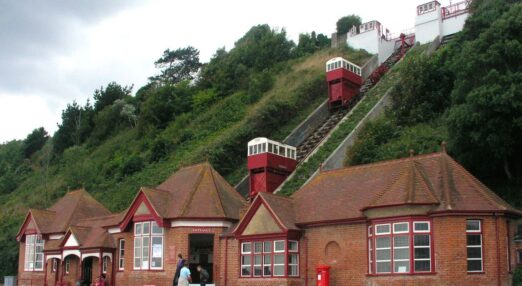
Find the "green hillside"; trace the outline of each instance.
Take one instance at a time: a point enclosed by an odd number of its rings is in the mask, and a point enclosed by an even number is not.
[[[131,88],[112,83],[95,91],[92,104],[88,102],[83,106],[73,102],[64,110],[59,130],[49,139],[43,130],[36,130],[25,141],[12,141],[0,146],[0,230],[1,256],[0,275],[15,274],[17,262],[17,244],[14,238],[28,208],[46,208],[69,190],[83,187],[112,211],[121,211],[128,206],[140,186],[155,186],[181,166],[192,164],[207,160],[232,183],[239,181],[246,172],[246,143],[259,135],[281,140],[327,97],[324,76],[324,62],[335,56],[342,56],[361,65],[371,56],[363,51],[328,49],[329,41],[324,35],[303,34],[297,46],[286,38],[284,31],[273,30],[264,24],[252,28],[230,51],[218,50],[209,63],[200,65],[196,49],[190,47],[167,52],[156,62],[161,74],[151,77],[149,84],[139,89],[135,96],[131,96]]]
[[[346,165],[354,165],[404,157],[408,156],[409,149],[421,154],[439,151],[442,140],[448,143],[448,152],[490,188],[516,207],[522,208],[522,19],[522,2],[497,0],[493,1],[473,1],[473,13],[467,21],[463,31],[448,44],[440,48],[430,57],[420,54],[406,58],[402,64],[398,79],[391,94],[393,105],[381,119],[367,125],[352,148],[347,152]]]

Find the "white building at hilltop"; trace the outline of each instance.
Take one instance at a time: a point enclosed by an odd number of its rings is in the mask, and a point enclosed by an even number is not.
[[[444,37],[450,36],[462,30],[465,22],[470,13],[469,8],[472,0],[466,0],[464,1],[452,4],[443,7],[438,1],[433,1],[418,5],[416,10],[415,27],[401,32],[392,34],[389,30],[384,28],[380,22],[375,20],[364,23],[358,27],[354,26],[347,34],[343,35],[332,34],[332,47],[336,47],[346,43],[347,45],[356,49],[363,49],[371,53],[378,54],[379,64],[385,61],[401,43],[400,35],[404,34],[406,41],[410,43],[416,42],[423,44],[431,42],[438,38],[441,42]]]

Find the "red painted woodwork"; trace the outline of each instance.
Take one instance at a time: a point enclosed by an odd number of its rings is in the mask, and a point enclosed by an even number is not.
[[[327,72],[328,89],[329,99],[329,108],[335,107],[342,106],[344,107],[348,105],[352,98],[354,98],[358,93],[363,81],[362,77],[346,69],[342,68],[340,68]]]
[[[250,196],[253,197],[260,192],[266,192],[273,193],[296,167],[297,165],[297,161],[290,158],[281,156],[271,153],[263,153],[259,154],[248,156],[249,181],[250,185]]]

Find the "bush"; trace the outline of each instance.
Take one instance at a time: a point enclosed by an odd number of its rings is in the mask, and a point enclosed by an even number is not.
[[[141,157],[134,155],[129,158],[129,159],[125,161],[122,167],[122,174],[123,176],[127,176],[132,174],[141,170],[145,167],[145,165]]]
[[[522,267],[517,267],[514,272],[513,275],[513,286],[522,286]]]

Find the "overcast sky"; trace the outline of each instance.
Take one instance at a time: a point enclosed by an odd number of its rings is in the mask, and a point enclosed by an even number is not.
[[[359,14],[364,21],[378,20],[393,33],[413,27],[417,5],[428,1],[420,0],[404,0],[400,1],[378,0],[352,1],[346,0],[312,1],[308,0],[296,1],[271,0],[255,1],[197,0],[185,1],[163,0],[146,1],[140,0],[0,0],[0,142],[15,139],[22,139],[35,128],[42,126],[51,134],[56,130],[60,115],[66,104],[75,100],[81,104],[91,97],[94,90],[112,81],[125,85],[134,84],[134,91],[146,83],[148,77],[156,73],[153,63],[166,48],[174,49],[191,45],[201,50],[201,60],[206,63],[219,47],[230,49],[235,41],[254,25],[266,23],[273,27],[285,28],[290,38],[296,41],[299,33],[314,31],[330,35],[334,31],[337,19],[348,14]]]

